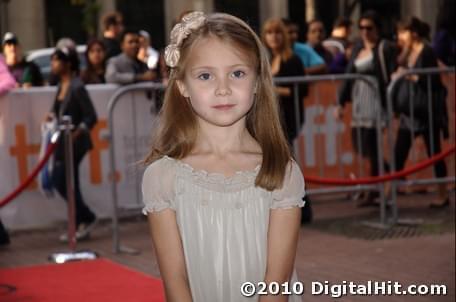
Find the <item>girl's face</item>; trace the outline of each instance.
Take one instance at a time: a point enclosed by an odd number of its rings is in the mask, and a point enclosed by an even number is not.
[[[264,35],[266,46],[272,50],[279,50],[282,48],[284,41],[284,37],[281,31],[277,28],[272,28],[265,31],[265,37]]]
[[[398,30],[397,34],[398,40],[398,45],[399,43],[400,47],[405,48],[407,49],[411,47],[413,41],[413,37],[411,32],[408,30]]]
[[[101,45],[97,44],[95,44],[89,49],[88,54],[88,58],[92,65],[97,66],[102,64],[105,58],[105,52]]]
[[[178,87],[182,95],[189,101],[198,120],[200,125],[209,125],[221,127],[228,127],[240,122],[244,122],[247,114],[253,105],[257,74],[252,62],[242,55],[237,48],[217,38],[209,37],[196,42],[188,56],[183,79],[177,81]]]

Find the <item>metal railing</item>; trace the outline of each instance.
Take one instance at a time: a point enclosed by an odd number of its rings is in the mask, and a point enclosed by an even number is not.
[[[137,250],[121,245],[119,233],[119,216],[124,209],[119,207],[118,193],[116,177],[115,176],[117,171],[115,157],[116,159],[115,148],[115,128],[114,109],[121,99],[121,96],[134,91],[152,91],[154,92],[164,90],[164,85],[157,83],[141,83],[120,87],[111,97],[108,104],[108,111],[109,147],[109,159],[110,165],[111,185],[112,203],[113,203],[112,216],[113,251],[116,253],[123,252],[134,254],[138,252]],[[128,211],[136,211],[136,212],[142,208],[139,189],[139,184],[138,173],[135,173],[135,196],[137,207],[129,208]],[[132,116],[134,136],[134,156],[136,160],[138,158],[137,141],[136,114],[135,107],[132,111]],[[132,104],[134,107],[136,104],[135,99],[133,99]],[[123,99],[129,101],[131,99]]]
[[[150,91],[154,92],[161,91],[165,88],[162,84],[148,83],[142,83],[121,87],[111,96],[108,107],[109,149],[111,184],[111,190],[113,206],[112,217],[113,239],[113,252],[121,252],[136,253],[136,250],[121,245],[119,231],[119,217],[125,209],[119,207],[118,192],[117,184],[114,176],[116,172],[115,127],[114,109],[121,99],[121,96],[134,91]],[[398,221],[398,215],[395,186],[399,183],[393,180],[392,200],[388,201],[385,195],[385,188],[383,183],[361,185],[361,184],[334,186],[308,189],[306,193],[311,195],[366,191],[371,190],[377,190],[380,194],[380,227],[390,226]],[[337,75],[328,75],[293,77],[275,78],[273,83],[293,85],[294,105],[296,116],[296,129],[301,129],[299,114],[299,102],[304,101],[298,97],[299,85],[306,83],[331,82],[335,85],[344,80],[362,81],[366,83],[373,89],[374,93],[379,94],[378,88],[371,77],[359,74],[339,74]],[[393,171],[395,167],[393,149],[392,122],[394,118],[392,107],[392,93],[397,82],[397,80],[391,82],[387,90],[387,110],[386,119],[388,143],[387,148]],[[379,177],[385,174],[384,168],[383,135],[382,112],[378,111],[376,116],[375,127],[377,135]],[[140,197],[139,174],[135,172],[135,198],[138,206],[128,209],[138,213],[142,208]],[[454,72],[454,68],[444,69],[409,70],[404,76],[416,72],[421,74],[447,72]],[[454,176],[446,179],[432,179],[413,181],[415,183],[424,183],[429,184],[444,181],[454,181]],[[362,178],[364,170],[362,156],[358,155],[358,173]],[[337,160],[339,177],[343,179],[348,177],[343,172],[341,160]],[[336,139],[336,150],[331,150],[338,154],[341,150],[341,138],[339,134]],[[315,90],[314,100],[318,107],[321,103],[320,92]],[[320,160],[318,169],[320,177],[325,177],[325,170]],[[133,125],[133,141],[137,144],[137,132],[136,125]],[[300,148],[295,141],[294,149],[297,155]],[[138,149],[134,146],[135,159],[139,157]],[[321,132],[322,125],[317,124],[317,132]],[[131,119],[135,122],[135,110],[133,110]],[[391,216],[388,217],[387,209],[389,205]],[[336,97],[332,103],[336,106]],[[133,99],[132,107],[137,100]],[[126,98],[122,101],[132,101]],[[362,153],[362,144],[359,145]],[[344,127],[350,127],[346,123]]]
[[[429,139],[431,154],[434,154],[435,149],[434,142],[434,130],[435,125],[434,120],[435,118],[433,110],[433,95],[434,93],[431,80],[431,76],[439,76],[443,74],[455,74],[455,67],[437,68],[423,68],[406,70],[396,78],[391,81],[387,89],[387,99],[388,129],[388,138],[390,162],[392,171],[396,171],[395,150],[393,141],[394,137],[393,121],[395,117],[394,106],[394,94],[400,83],[411,76],[426,76],[426,86],[428,122]],[[391,188],[392,219],[393,223],[399,223],[397,200],[397,188],[399,185],[404,186],[408,186],[428,184],[451,183],[455,183],[455,177],[436,178],[434,174],[433,178],[417,180],[393,180]],[[409,94],[408,105],[409,103],[409,113],[411,142],[415,141],[414,122],[418,119],[414,115],[414,110],[412,94]],[[448,121],[451,128],[451,121]]]
[[[296,113],[297,129],[301,128],[298,117],[299,111],[299,102],[304,101],[299,99],[298,90],[299,84],[306,83],[331,82],[336,86],[336,81],[343,81],[348,80],[355,81],[357,80],[365,82],[375,95],[380,99],[379,92],[375,80],[371,75],[356,74],[335,74],[295,77],[283,77],[274,79],[274,84],[293,84],[294,107]],[[377,190],[380,194],[380,222],[383,226],[387,223],[385,190],[383,184],[359,185],[345,186],[319,188],[306,190],[307,195],[329,194],[351,192],[358,192],[370,190]],[[375,127],[377,135],[378,157],[379,176],[384,175],[383,157],[382,140],[382,111],[377,111],[375,122]],[[361,141],[360,129],[357,126],[357,143],[360,149],[357,155],[358,159],[358,175],[363,177],[364,165],[364,160],[362,159],[363,149],[363,145]],[[315,88],[315,101],[318,109],[321,102],[319,90]],[[340,178],[344,178],[341,161],[337,160],[339,175]],[[319,160],[319,176],[324,178],[325,174],[320,161]],[[340,136],[337,137],[337,146],[336,155],[341,148]],[[297,155],[299,148],[295,141],[294,146],[295,155]],[[334,100],[334,106],[338,105],[336,102],[337,96]],[[318,124],[317,128],[322,127]],[[317,129],[318,134],[321,131]]]

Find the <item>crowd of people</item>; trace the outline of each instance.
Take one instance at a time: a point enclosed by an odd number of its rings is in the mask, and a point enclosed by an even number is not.
[[[365,35],[376,35],[376,41],[372,41],[372,48],[382,41],[389,42],[382,38],[382,27],[378,16],[374,13],[375,25],[366,29],[358,21],[359,37],[353,37],[351,19],[339,16],[335,21],[328,36],[324,24],[319,18],[308,22],[305,31],[305,42],[299,41],[300,29],[296,22],[288,19],[269,19],[264,22],[261,29],[262,42],[270,52],[271,64],[274,76],[285,76],[345,73],[350,70],[350,60]],[[86,42],[85,61],[85,68],[77,73],[85,84],[99,84],[106,83],[127,84],[143,81],[154,81],[166,83],[168,78],[168,69],[163,59],[163,53],[152,47],[150,34],[144,30],[133,30],[125,27],[122,13],[113,12],[105,15],[102,21],[103,29],[101,38],[91,38]],[[19,39],[14,33],[9,32],[4,35],[2,42],[2,52],[9,70],[16,80],[16,86],[25,88],[31,86],[54,85],[58,83],[52,74],[49,79],[44,78],[36,64],[24,57]],[[431,45],[429,37],[425,37],[436,55],[440,65],[454,65],[454,33],[444,15],[438,22],[435,35]],[[387,57],[387,63],[403,61],[408,51],[403,47],[400,37],[394,44],[397,53],[395,58]],[[62,38],[56,43],[56,47],[65,45],[72,51],[76,51],[76,45],[71,38]],[[285,68],[280,68],[277,51],[281,52],[280,56]],[[283,90],[279,87],[278,94],[284,97]],[[394,71],[388,70],[388,77]],[[291,66],[295,70],[291,70],[287,66]],[[295,57],[301,61],[297,63]]]
[[[366,11],[358,21],[359,37],[352,39],[352,20],[338,17],[328,37],[323,22],[317,19],[308,22],[306,30],[306,42],[299,41],[299,28],[296,22],[286,19],[273,18],[265,21],[262,27],[260,37],[269,57],[270,70],[274,77],[297,76],[330,73],[357,73],[373,77],[378,94],[364,82],[357,80],[347,80],[342,83],[334,115],[336,119],[341,119],[346,102],[352,102],[352,136],[355,151],[370,161],[372,177],[379,174],[376,117],[384,114],[386,106],[386,88],[392,78],[398,77],[408,68],[454,65],[455,49],[454,28],[449,28],[445,19],[440,20],[432,44],[429,25],[415,17],[405,19],[397,24],[397,40],[393,42],[383,38],[381,19],[375,11]],[[14,33],[8,32],[3,36],[2,49],[4,59],[0,55],[0,93],[15,87],[27,88],[31,86],[58,85],[58,91],[51,111],[58,119],[64,112],[71,115],[78,124],[75,137],[80,139],[83,148],[75,152],[76,198],[77,213],[83,213],[77,220],[79,238],[86,237],[96,218],[83,201],[78,182],[77,166],[91,146],[90,137],[86,135],[96,120],[96,114],[84,85],[110,83],[125,85],[130,83],[153,81],[167,84],[169,79],[169,69],[166,65],[163,54],[152,47],[150,34],[143,30],[138,31],[125,28],[122,15],[116,11],[103,17],[103,37],[88,40],[85,55],[85,68],[81,71],[75,43],[69,38],[60,39],[51,58],[52,76],[45,80],[36,64],[25,59],[19,39]],[[441,151],[440,131],[448,138],[448,118],[443,101],[436,102],[433,121],[433,142],[429,136],[430,123],[427,115],[416,114],[412,120],[407,110],[397,111],[401,125],[396,146],[396,170],[403,169],[411,143],[411,132],[424,138],[429,156]],[[275,91],[280,103],[282,122],[289,144],[296,138],[304,121],[304,104],[300,102],[300,113],[296,114],[293,102],[294,91],[291,85],[276,85]],[[448,205],[448,196],[444,185],[439,185],[439,201],[432,203],[431,207],[444,207]],[[405,79],[409,85],[417,85],[425,95],[426,77],[412,76]],[[435,166],[436,177],[445,177],[447,173],[444,161],[440,161]],[[372,205],[379,192],[368,192],[360,205]],[[432,86],[445,96],[445,90],[438,76],[432,76]],[[298,90],[300,100],[306,95],[306,85],[301,85]],[[57,182],[57,190],[65,197],[65,184]],[[56,169],[57,181],[64,171]],[[384,161],[384,170],[389,171],[389,164]],[[76,96],[78,101],[68,101]],[[59,105],[66,100],[64,108]]]
[[[346,73],[349,69],[349,63],[354,51],[365,34],[376,35],[378,42],[387,40],[383,39],[380,18],[374,13],[376,23],[373,28],[365,28],[358,23],[359,37],[353,37],[353,23],[349,18],[340,17],[335,20],[329,35],[327,35],[324,24],[320,19],[315,19],[308,22],[304,33],[305,42],[299,41],[300,29],[297,23],[288,19],[270,19],[265,21],[261,28],[261,34],[263,45],[270,51],[272,68],[279,68],[277,57],[271,47],[270,43],[279,43],[274,47],[280,47],[282,60],[291,66],[296,61],[294,58],[287,62],[291,57],[298,57],[302,66],[299,71],[278,70],[273,75],[278,76],[329,74]],[[91,38],[86,42],[85,61],[85,68],[77,73],[85,84],[99,84],[106,83],[127,84],[143,81],[154,81],[167,83],[168,75],[168,69],[163,59],[163,53],[152,47],[150,34],[144,30],[133,30],[124,26],[124,21],[121,13],[113,12],[105,15],[102,21],[103,29],[101,38]],[[16,86],[25,88],[31,86],[54,85],[58,83],[52,74],[49,79],[44,78],[36,64],[24,57],[19,39],[14,33],[9,32],[4,35],[2,42],[2,52],[9,70],[16,80]],[[436,31],[431,43],[430,37],[425,37],[426,43],[431,46],[438,60],[439,65],[453,66],[454,62],[455,51],[454,32],[446,14],[442,13],[437,22]],[[397,38],[394,44],[396,53],[394,58],[386,58],[387,64],[393,61],[397,64],[407,56],[407,51],[397,33]],[[56,48],[65,44],[71,51],[76,51],[76,43],[68,37],[60,39],[56,44]],[[276,37],[277,42],[273,42],[272,35],[266,41],[266,32],[277,32]],[[393,72],[389,70],[388,77]],[[372,41],[376,46],[377,41]]]

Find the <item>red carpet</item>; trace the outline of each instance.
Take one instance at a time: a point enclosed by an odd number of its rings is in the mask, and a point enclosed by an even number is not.
[[[141,273],[104,259],[91,260],[62,264],[53,264],[0,270],[0,302],[7,302],[131,302],[165,302],[162,283],[160,279],[153,278]]]

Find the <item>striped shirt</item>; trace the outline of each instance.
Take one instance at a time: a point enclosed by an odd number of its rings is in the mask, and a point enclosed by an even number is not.
[[[377,124],[375,123],[378,113],[384,121],[384,116],[381,105],[381,98],[379,93],[378,80],[373,76],[369,76],[370,80],[374,87],[370,84],[363,80],[355,80],[352,91],[352,118],[351,127],[363,127],[372,128]],[[366,57],[358,59],[354,62],[357,73],[369,75],[373,74],[374,64],[373,54],[371,53]]]

